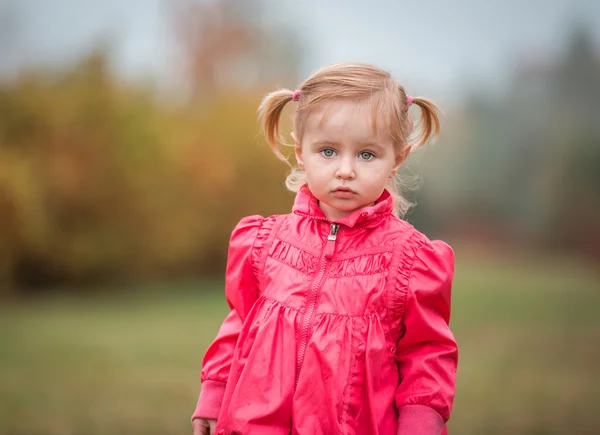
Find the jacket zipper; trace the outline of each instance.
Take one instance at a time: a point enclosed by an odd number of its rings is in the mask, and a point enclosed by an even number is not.
[[[309,301],[303,322],[300,346],[297,363],[296,387],[298,383],[301,369],[305,355],[310,327],[311,327],[314,315],[315,308],[319,291],[325,275],[330,260],[333,256],[339,228],[339,224],[331,223],[330,228],[330,232],[328,236],[322,258],[319,272],[313,283]]]

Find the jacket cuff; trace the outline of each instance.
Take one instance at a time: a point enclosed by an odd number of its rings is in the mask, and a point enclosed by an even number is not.
[[[437,411],[430,407],[423,405],[404,405],[399,408],[399,415],[397,435],[417,434],[422,435],[440,435],[445,422],[441,415]]]
[[[225,391],[226,383],[212,380],[204,380],[201,385],[201,390],[195,411],[192,416],[192,421],[197,418],[201,418],[217,420],[222,403]]]

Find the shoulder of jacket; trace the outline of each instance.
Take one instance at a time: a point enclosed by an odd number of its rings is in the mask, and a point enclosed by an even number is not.
[[[410,247],[417,248],[424,244],[429,242],[427,236],[418,230],[410,223],[394,216],[390,221],[390,228],[393,235],[391,238],[394,244],[399,245],[398,248],[405,247]]]
[[[264,216],[260,215],[252,215],[246,216],[240,219],[240,221],[236,224],[236,228],[249,228],[256,227],[260,228],[269,229],[273,227],[276,223],[285,220],[290,214],[275,214],[273,215]]]
[[[431,239],[408,222],[397,219],[398,236],[394,241],[395,249],[400,252],[405,259],[404,266],[412,269],[415,264],[415,260],[420,259],[421,262],[432,263],[440,262],[452,266],[454,261],[454,252],[451,246],[443,240]]]

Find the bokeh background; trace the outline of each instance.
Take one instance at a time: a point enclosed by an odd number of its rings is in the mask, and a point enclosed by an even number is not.
[[[595,0],[405,1],[131,0],[1,0],[0,5],[0,435],[189,434],[189,419],[197,399],[201,358],[227,311],[222,285],[228,237],[235,223],[245,215],[289,212],[294,197],[282,186],[287,167],[273,157],[260,136],[255,113],[262,94],[279,86],[292,88],[321,66],[336,61],[371,61],[390,71],[413,94],[434,98],[445,113],[440,140],[414,155],[408,169],[421,180],[414,210],[405,218],[433,238],[442,238],[454,246],[457,260],[451,323],[461,349],[458,386],[450,430],[455,434],[600,434],[600,2]]]

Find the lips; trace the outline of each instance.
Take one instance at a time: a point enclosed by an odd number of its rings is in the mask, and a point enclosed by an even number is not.
[[[355,193],[352,189],[349,188],[344,186],[339,186],[341,187],[336,188],[332,193],[335,197],[343,199],[350,199],[354,197]]]

